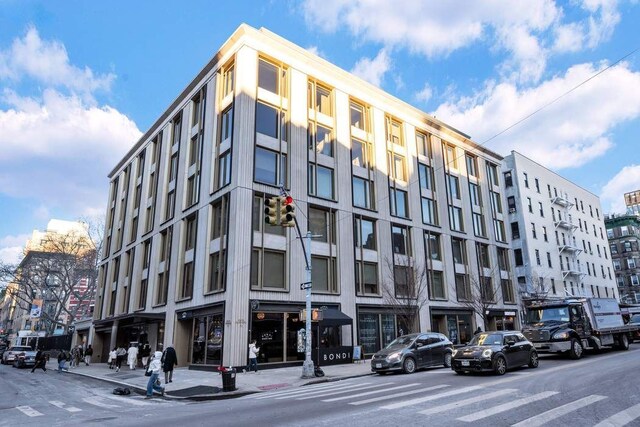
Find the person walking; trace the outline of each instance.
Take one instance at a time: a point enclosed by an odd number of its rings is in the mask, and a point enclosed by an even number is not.
[[[160,372],[162,368],[162,364],[161,360],[163,356],[163,353],[159,351],[156,351],[147,369],[151,372],[147,385],[146,396],[145,398],[148,399],[152,398],[153,392],[155,390],[160,392],[163,397],[165,389],[159,383],[159,378]]]
[[[136,368],[138,352],[138,348],[136,344],[132,342],[127,352],[128,356],[127,363],[128,363],[130,370],[135,370]]]
[[[122,362],[125,358],[127,354],[127,350],[126,350],[121,346],[119,346],[116,351],[116,372],[119,372]]]
[[[81,345],[77,345],[79,346],[76,346],[76,351],[73,357],[73,362],[75,367],[78,367],[81,359],[82,359],[83,355],[83,349]]]
[[[150,347],[148,343],[145,343],[143,347],[140,352],[142,365],[145,369],[148,365],[149,360],[151,349],[150,351]]]
[[[68,368],[66,366],[66,362],[68,357],[69,357],[64,350],[60,349],[58,353],[58,358],[57,356],[58,364],[58,373],[61,373],[63,370],[68,372]]]
[[[115,364],[117,355],[116,354],[116,350],[118,350],[114,347],[109,353],[108,359],[108,363],[109,369],[113,369],[113,368]]]
[[[172,377],[174,366],[178,365],[177,356],[173,344],[170,344],[164,351],[162,355],[163,370],[165,374],[165,384],[172,382]]]
[[[256,346],[257,342],[254,338],[249,345],[249,363],[245,369],[245,372],[249,371],[253,368],[257,374],[258,371],[257,358],[259,351],[259,347]]]
[[[77,347],[73,347],[70,351],[70,360],[69,367],[70,369],[78,366],[75,364],[76,358]]]
[[[35,359],[35,363],[31,371],[32,373],[36,370],[35,369],[39,368],[46,372],[46,356],[42,350],[43,349],[39,349],[36,354]]]
[[[93,354],[93,350],[91,345],[89,345],[84,354],[84,361],[86,366],[89,366],[91,361],[91,358]]]

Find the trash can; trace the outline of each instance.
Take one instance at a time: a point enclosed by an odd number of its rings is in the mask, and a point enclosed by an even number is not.
[[[221,373],[222,376],[223,392],[236,391],[236,372],[235,368],[231,368],[223,371]]]

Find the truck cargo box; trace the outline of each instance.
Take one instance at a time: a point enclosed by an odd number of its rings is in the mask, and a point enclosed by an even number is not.
[[[588,303],[589,316],[592,323],[592,327],[597,330],[613,328],[624,326],[621,309],[620,308],[617,300],[612,298],[589,298]]]

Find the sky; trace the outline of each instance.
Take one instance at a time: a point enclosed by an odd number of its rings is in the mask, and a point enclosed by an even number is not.
[[[624,213],[623,193],[640,189],[640,0],[482,0],[470,1],[300,0],[168,1],[0,0],[0,261],[15,262],[33,229],[45,230],[49,218],[72,220],[105,215],[109,181],[107,175],[118,161],[195,76],[241,23],[267,28],[471,136],[473,140],[503,155],[517,150],[600,197],[604,213]]]

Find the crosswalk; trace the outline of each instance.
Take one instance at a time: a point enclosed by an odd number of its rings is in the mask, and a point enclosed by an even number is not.
[[[141,396],[129,396],[125,397],[113,395],[97,395],[81,398],[79,401],[72,404],[57,400],[53,400],[36,404],[17,406],[14,408],[26,416],[31,418],[49,415],[54,411],[65,411],[61,413],[80,413],[84,411],[93,411],[97,408],[113,410],[127,409],[145,407],[153,408],[159,405],[175,405],[184,403],[172,401],[165,401],[160,399],[146,400]]]
[[[533,392],[504,387],[494,387],[498,384],[458,387],[453,387],[447,384],[432,385],[416,382],[401,384],[391,381],[376,382],[375,380],[359,378],[292,389],[273,391],[244,397],[241,399],[266,400],[292,400],[301,401],[313,399],[314,403],[322,402],[326,404],[342,403],[355,406],[371,405],[371,410],[390,411],[411,411],[421,415],[440,415],[459,421],[460,425],[491,421],[500,420],[500,425],[504,424],[504,417],[508,417],[513,427],[533,427],[556,424],[561,417],[581,415],[581,409],[604,403],[589,413],[597,413],[603,418],[593,427],[618,427],[628,425],[640,425],[640,403],[616,412],[607,402],[616,400],[603,395],[594,394],[572,399],[557,391],[547,391]],[[582,421],[580,425],[589,425]]]

